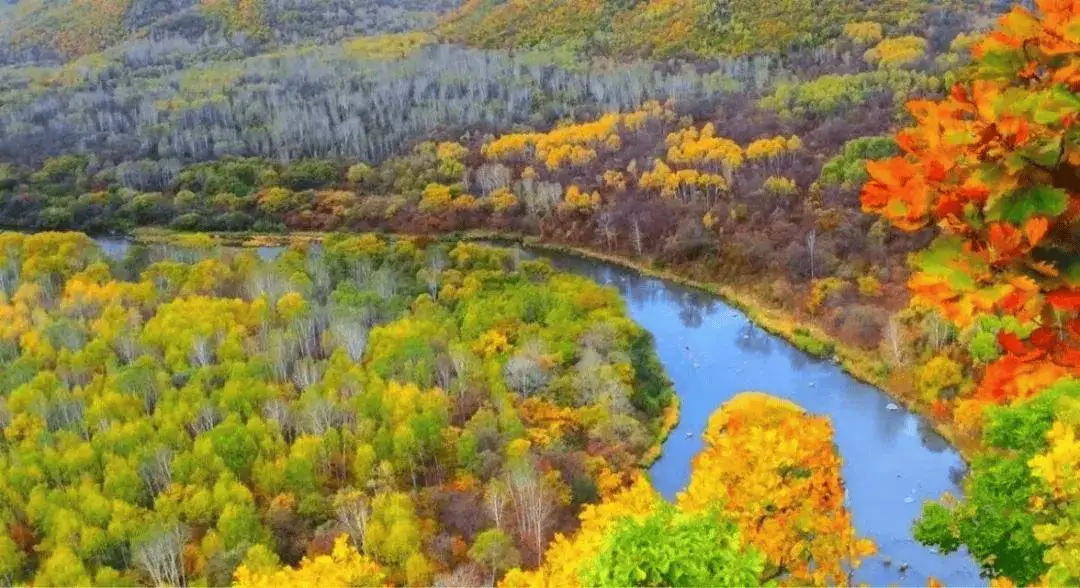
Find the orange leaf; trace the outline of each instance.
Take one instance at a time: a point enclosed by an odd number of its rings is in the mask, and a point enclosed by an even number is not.
[[[1024,226],[1024,232],[1030,245],[1034,247],[1041,241],[1046,234],[1049,228],[1049,222],[1047,218],[1043,217],[1034,217],[1027,220]]]
[[[1020,247],[1022,238],[1020,233],[1012,224],[997,222],[990,225],[989,236],[990,243],[994,248],[999,257],[1008,257],[1015,253]]]

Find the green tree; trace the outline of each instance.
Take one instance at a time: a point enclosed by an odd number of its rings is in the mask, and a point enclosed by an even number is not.
[[[639,522],[629,518],[618,524],[595,559],[582,570],[581,581],[587,586],[758,586],[765,562],[764,557],[753,549],[742,545],[735,525],[714,512],[691,515],[680,513],[672,505],[664,503],[649,517]]]
[[[520,554],[514,543],[512,537],[498,528],[486,530],[477,535],[469,551],[469,556],[489,569],[491,574],[491,583],[494,584],[497,575],[520,564]]]

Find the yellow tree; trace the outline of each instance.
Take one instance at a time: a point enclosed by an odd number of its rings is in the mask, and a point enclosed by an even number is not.
[[[250,548],[244,564],[238,567],[234,575],[234,586],[245,588],[276,588],[284,586],[310,587],[341,586],[375,586],[384,584],[386,576],[382,569],[374,560],[357,552],[346,535],[341,535],[335,541],[331,554],[304,558],[296,568],[274,566],[275,557],[262,546]]]
[[[795,404],[760,393],[744,393],[732,399],[711,417],[704,435],[706,448],[695,460],[690,485],[677,499],[678,507],[687,512],[705,511],[719,504],[725,514],[733,518],[743,534],[744,540],[764,552],[767,559],[766,574],[815,585],[840,584],[848,582],[847,570],[857,566],[861,557],[874,553],[871,541],[856,538],[849,513],[844,506],[845,491],[840,474],[841,460],[835,451],[831,423],[825,418],[808,415]]]

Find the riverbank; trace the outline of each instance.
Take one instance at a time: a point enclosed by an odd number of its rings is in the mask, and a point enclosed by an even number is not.
[[[583,247],[545,241],[535,236],[479,230],[431,235],[385,234],[389,237],[429,239],[435,241],[495,241],[513,243],[535,250],[599,261],[633,270],[642,274],[706,292],[719,297],[727,304],[745,313],[751,321],[770,333],[787,341],[809,354],[832,362],[853,378],[882,390],[899,405],[923,418],[968,461],[978,448],[977,441],[958,435],[952,426],[933,417],[924,407],[892,386],[880,373],[881,358],[876,354],[845,343],[815,325],[803,323],[790,313],[770,307],[751,293],[723,284],[697,280],[677,272],[656,268],[632,259]],[[271,247],[322,241],[332,233],[323,232],[294,232],[285,234],[209,233],[226,245],[245,247]],[[184,233],[165,229],[144,229],[133,232],[133,238],[140,243],[164,243]],[[642,458],[646,465],[659,457],[659,447],[678,422],[677,416],[666,431],[662,427],[658,445]],[[669,415],[665,415],[665,425],[671,420]]]

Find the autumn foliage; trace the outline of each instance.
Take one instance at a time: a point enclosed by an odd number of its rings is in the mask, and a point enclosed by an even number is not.
[[[799,585],[835,585],[848,583],[848,570],[858,566],[861,558],[874,552],[873,543],[855,536],[849,512],[844,507],[845,493],[840,474],[841,461],[832,442],[832,429],[827,419],[806,414],[793,403],[760,393],[741,393],[712,415],[704,435],[707,447],[695,460],[690,486],[675,501],[680,517],[708,517],[716,511],[739,531],[736,542],[717,545],[715,549],[742,551],[736,558],[758,567],[758,582],[776,578]],[[611,547],[623,521],[630,520],[639,525],[662,510],[662,500],[646,479],[638,479],[631,487],[583,510],[580,529],[574,536],[557,535],[549,548],[543,565],[535,571],[512,570],[504,579],[503,586],[590,586],[589,578],[595,578],[596,557]],[[698,562],[676,560],[671,567],[693,566]],[[639,553],[637,559],[649,559],[651,554]],[[688,550],[682,553],[692,560]]]
[[[1075,378],[1080,374],[1080,136],[1076,132],[1080,100],[1080,2],[1036,0],[1037,14],[1017,5],[1000,20],[998,28],[973,47],[975,62],[972,80],[956,85],[946,99],[912,102],[908,107],[917,124],[896,134],[901,156],[867,165],[870,178],[862,193],[862,206],[909,232],[935,225],[940,233],[931,246],[913,257],[915,272],[909,282],[915,303],[938,311],[958,328],[979,332],[980,324],[1002,324],[994,342],[982,341],[976,348],[981,356],[991,358],[971,396],[961,398],[953,414],[962,431],[984,427],[983,442],[990,450],[976,458],[966,487],[967,501],[929,505],[915,531],[918,539],[952,551],[964,543],[992,576],[1028,583],[1075,584],[1080,577],[1076,545],[1077,471],[1080,466]]]
[[[974,82],[957,85],[948,97],[939,101],[914,101],[908,106],[917,124],[896,134],[902,156],[868,164],[871,179],[862,193],[863,209],[883,215],[899,228],[911,231],[934,225],[942,232],[931,247],[914,258],[916,272],[908,283],[917,301],[939,310],[959,328],[970,326],[979,314],[1009,315],[1035,327],[1026,339],[1003,331],[997,341],[1006,354],[988,368],[975,397],[981,400],[999,403],[1030,395],[1061,376],[1080,373],[1080,259],[1077,255],[1076,221],[1080,215],[1080,142],[1075,131],[1080,99],[1076,93],[1080,86],[1080,8],[1072,2],[1040,1],[1041,19],[1019,6],[1003,18],[999,29],[975,47],[976,71]]]
[[[826,418],[808,415],[793,403],[758,393],[744,393],[732,399],[711,416],[704,434],[706,449],[694,460],[694,469],[689,486],[677,499],[683,510],[700,511],[720,504],[724,513],[732,517],[747,542],[764,552],[767,561],[766,574],[784,577],[798,584],[829,585],[844,584],[847,580],[848,568],[858,566],[861,558],[874,552],[874,545],[868,540],[857,538],[844,503],[845,493],[840,473],[842,462],[833,445],[832,426]]]

